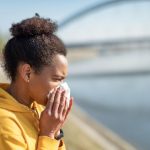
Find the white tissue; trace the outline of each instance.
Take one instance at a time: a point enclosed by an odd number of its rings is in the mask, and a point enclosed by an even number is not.
[[[59,85],[66,91],[66,96],[67,98],[66,103],[67,107],[69,107],[70,99],[70,89],[67,83],[68,82],[64,82]]]

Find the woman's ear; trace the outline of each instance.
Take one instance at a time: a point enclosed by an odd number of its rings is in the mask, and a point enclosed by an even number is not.
[[[25,82],[29,82],[30,80],[30,76],[32,68],[31,67],[29,64],[20,64],[18,68],[19,70],[18,71],[20,76]]]

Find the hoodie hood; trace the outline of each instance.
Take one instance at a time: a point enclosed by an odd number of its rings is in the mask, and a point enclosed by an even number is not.
[[[0,108],[6,109],[11,111],[20,112],[31,112],[31,110],[32,110],[37,107],[35,106],[37,105],[36,102],[33,102],[30,107],[28,107],[18,102],[14,97],[9,94],[6,90],[9,86],[9,84],[1,83],[0,84]]]

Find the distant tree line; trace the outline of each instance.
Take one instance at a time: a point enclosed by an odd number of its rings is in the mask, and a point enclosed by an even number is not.
[[[4,35],[0,34],[0,56],[2,51],[2,50],[6,41],[6,37]]]

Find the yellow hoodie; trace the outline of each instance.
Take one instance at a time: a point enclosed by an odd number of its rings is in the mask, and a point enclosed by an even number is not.
[[[65,150],[65,146],[62,140],[60,141],[55,140],[50,138],[46,136],[38,136],[39,128],[38,129],[39,122],[39,118],[40,114],[44,108],[43,107],[43,106],[38,104],[35,102],[32,103],[31,108],[27,107],[28,106],[23,105],[17,101],[9,94],[4,90],[9,86],[6,84],[0,84],[0,149],[3,150]]]

